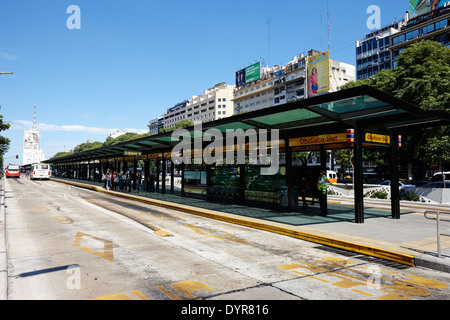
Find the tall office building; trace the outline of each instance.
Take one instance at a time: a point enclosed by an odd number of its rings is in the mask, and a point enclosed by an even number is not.
[[[400,31],[402,26],[405,24],[405,20],[395,23],[366,35],[364,39],[356,42],[356,80],[368,79],[384,69],[392,69],[391,60],[391,52],[389,49],[391,45],[391,38]]]
[[[41,136],[39,132],[36,127],[37,126],[36,115],[36,104],[34,107],[34,116],[33,127],[28,130],[27,129],[24,133],[23,156],[23,165],[26,165],[35,163],[39,163],[44,160],[45,160],[45,156],[42,151],[40,147]]]
[[[407,47],[416,42],[426,40],[436,41],[445,47],[450,48],[450,6],[444,6],[431,11],[408,20],[407,24],[393,37],[390,49],[392,52],[392,67],[396,69],[399,56]]]
[[[406,12],[403,20],[366,35],[364,39],[356,42],[356,80],[369,79],[382,70],[396,68],[400,54],[410,45],[415,42],[423,40],[429,40],[438,42],[446,47],[450,47],[450,6],[445,1],[433,2],[433,4],[429,1],[421,2],[410,0],[410,9]]]

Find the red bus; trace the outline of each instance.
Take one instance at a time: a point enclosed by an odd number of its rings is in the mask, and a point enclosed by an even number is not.
[[[6,175],[7,178],[13,177],[20,178],[20,166],[16,165],[11,165],[11,164],[7,166],[5,175]]]

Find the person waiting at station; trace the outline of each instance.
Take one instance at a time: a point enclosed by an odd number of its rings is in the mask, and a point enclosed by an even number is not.
[[[299,184],[299,189],[300,195],[302,198],[303,203],[302,208],[307,210],[308,206],[306,202],[306,195],[309,188],[309,186],[310,182],[304,177],[302,177]]]
[[[328,212],[327,207],[327,194],[328,180],[326,177],[326,172],[323,170],[321,170],[317,185],[319,200],[320,207],[321,211],[320,216],[326,216]]]

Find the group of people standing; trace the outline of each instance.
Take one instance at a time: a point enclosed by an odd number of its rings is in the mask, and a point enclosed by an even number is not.
[[[328,212],[327,203],[327,191],[329,182],[326,176],[326,171],[322,170],[321,169],[318,180],[315,180],[310,177],[307,178],[303,177],[300,179],[299,186],[299,191],[302,198],[303,204],[302,208],[307,210],[308,206],[306,200],[306,196],[309,195],[312,197],[312,205],[314,204],[315,198],[319,198],[319,203],[321,210],[320,216],[326,216]]]
[[[132,185],[135,185],[138,193],[142,193],[143,189],[142,186],[144,178],[141,172],[139,170],[135,175],[134,171],[127,171],[123,172],[111,171],[109,168],[103,175],[104,187],[105,189],[123,192],[127,192],[125,191],[131,192]],[[148,192],[154,192],[155,190],[154,184],[156,180],[156,178],[150,170],[146,187]]]

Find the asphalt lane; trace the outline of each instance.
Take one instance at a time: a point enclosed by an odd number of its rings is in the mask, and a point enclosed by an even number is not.
[[[6,182],[5,202],[8,278],[8,300],[76,300],[99,299],[164,300],[303,300],[419,299],[444,300],[450,298],[450,274],[426,269],[409,267],[330,248],[284,236],[196,216],[174,210],[157,207],[50,181],[32,181],[23,178]]]

